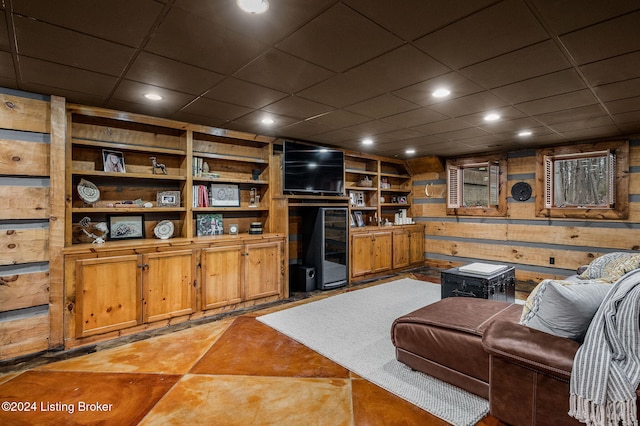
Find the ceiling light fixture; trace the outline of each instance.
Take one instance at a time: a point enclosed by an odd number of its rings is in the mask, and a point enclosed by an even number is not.
[[[411,154],[415,154],[415,149],[413,149],[409,148],[411,149],[406,149],[405,153],[408,154],[413,155]]]
[[[524,137],[531,136],[532,134],[532,132],[527,130],[526,131],[522,131],[518,133],[519,138],[520,137]]]
[[[490,113],[484,117],[484,120],[489,122],[498,120],[502,117],[499,115],[494,113]]]
[[[163,97],[157,94],[153,93],[148,93],[143,96],[149,100],[158,101],[163,99]]]
[[[440,88],[432,92],[432,96],[438,98],[444,97],[448,96],[451,92],[451,91],[445,88]]]
[[[276,121],[271,118],[263,118],[261,121],[263,124],[268,125],[274,124],[275,122]]]
[[[365,138],[367,139],[363,139],[362,142],[363,145],[369,145],[373,144],[373,140],[369,138]]]
[[[266,12],[269,8],[269,2],[266,0],[237,0],[237,4],[239,8],[248,13],[255,14],[260,14]]]

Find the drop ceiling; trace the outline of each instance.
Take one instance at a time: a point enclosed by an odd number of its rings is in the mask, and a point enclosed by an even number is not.
[[[403,158],[435,155],[448,157],[493,151],[528,149],[572,142],[635,137],[640,134],[640,5],[637,0],[441,0],[271,0],[268,12],[256,16],[242,12],[232,0],[1,0],[0,5],[0,87],[62,96],[71,102],[157,116],[240,131],[326,144],[386,156]],[[447,98],[434,98],[431,93],[441,86],[452,91]],[[146,100],[143,95],[152,91],[164,97],[159,103]],[[493,123],[484,121],[486,113],[498,113],[501,118]],[[276,122],[268,127],[261,120],[267,116]],[[533,132],[529,137],[517,136],[522,129]],[[373,139],[373,145],[362,146],[362,138]],[[410,147],[416,154],[405,154]]]

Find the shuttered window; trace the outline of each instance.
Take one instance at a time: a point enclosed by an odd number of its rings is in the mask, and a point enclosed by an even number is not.
[[[459,208],[461,205],[461,200],[462,196],[461,191],[462,185],[460,184],[462,175],[460,167],[456,166],[449,165],[447,171],[448,169],[448,177],[447,181],[448,193],[448,200],[447,207],[452,208]]]
[[[595,151],[556,155],[544,156],[544,176],[545,180],[544,191],[545,208],[611,208],[615,203],[615,155],[609,151]]]

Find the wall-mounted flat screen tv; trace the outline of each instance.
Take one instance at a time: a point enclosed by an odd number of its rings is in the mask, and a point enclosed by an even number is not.
[[[343,195],[344,167],[344,153],[340,150],[316,146],[285,140],[283,144],[283,192],[288,193],[300,193],[338,195]]]

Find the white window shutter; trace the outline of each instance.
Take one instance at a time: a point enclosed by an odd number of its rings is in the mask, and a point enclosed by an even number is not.
[[[616,196],[616,155],[612,153],[609,153],[608,158],[609,162],[608,167],[608,176],[609,180],[608,185],[609,185],[608,192],[609,199],[608,200],[609,206],[615,206]]]
[[[461,191],[462,187],[461,180],[461,173],[462,169],[457,166],[449,165],[447,169],[447,175],[448,173],[447,182],[448,197],[447,208],[459,208],[461,204],[462,200],[461,201],[462,196]]]
[[[490,171],[489,176],[489,183],[490,181],[489,190],[489,205],[495,206],[499,204],[498,200],[499,198],[499,165],[490,165],[489,170]]]
[[[545,203],[545,208],[553,208],[553,190],[554,186],[553,171],[553,159],[549,157],[545,156],[544,158],[545,186],[545,191],[544,195]]]

